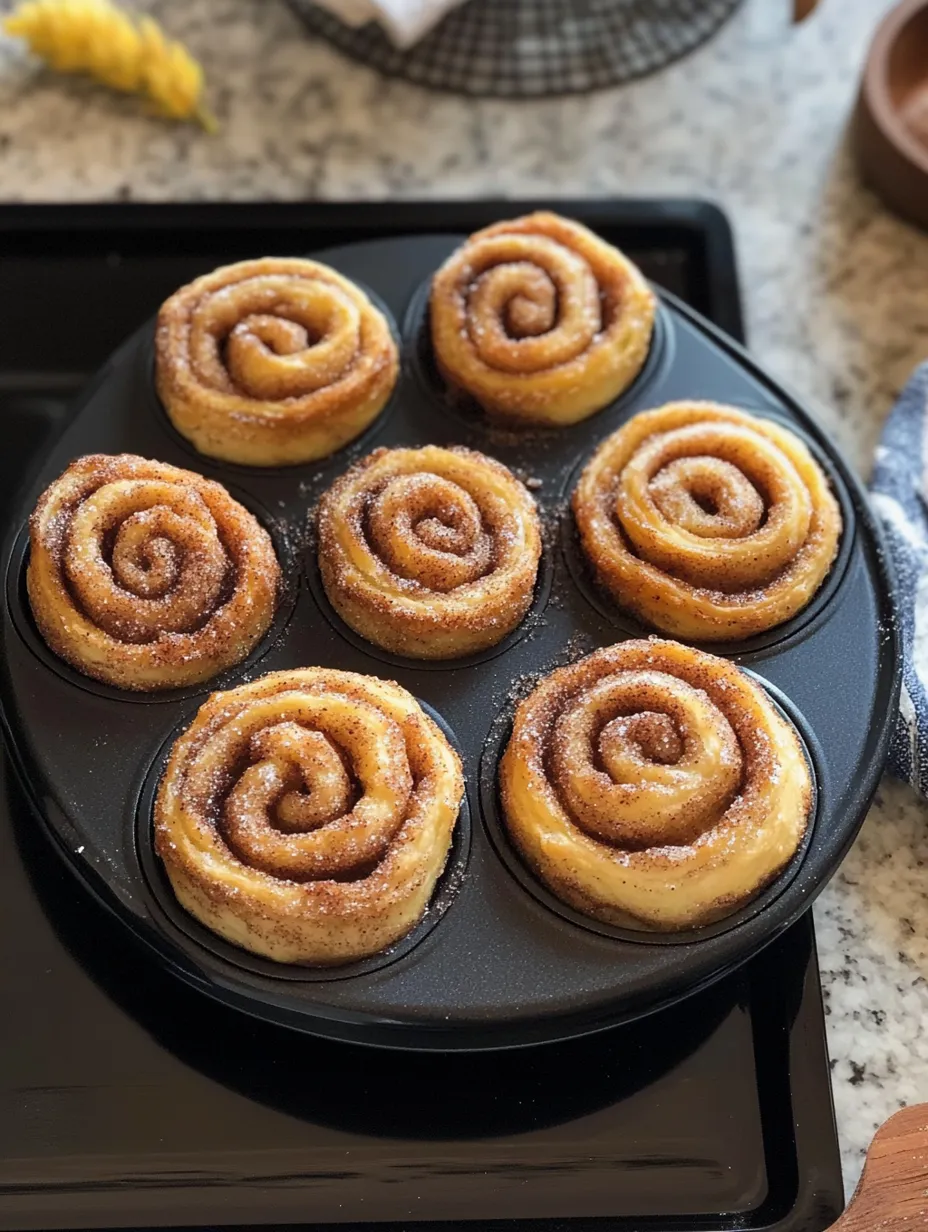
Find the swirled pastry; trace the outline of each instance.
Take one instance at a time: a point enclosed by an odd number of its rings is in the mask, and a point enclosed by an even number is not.
[[[529,865],[557,896],[586,915],[614,924],[630,923],[667,931],[702,925],[732,912],[763,889],[793,856],[807,827],[811,798],[811,773],[794,730],[759,687],[731,663],[671,641],[633,640],[600,651],[545,678],[519,706],[499,775],[507,829]]]
[[[441,731],[408,692],[391,682],[347,672],[312,668],[272,673],[251,684],[211,696],[173,748],[155,803],[155,844],[179,902],[201,923],[236,945],[279,962],[333,965],[375,954],[405,935],[424,913],[445,864],[464,789],[460,760]]]
[[[434,277],[430,301],[431,336],[436,363],[448,384],[466,391],[489,413],[529,424],[569,425],[605,407],[631,384],[647,358],[655,315],[655,297],[639,271],[624,255],[579,224],[550,213],[539,212],[475,232],[445,263]]]
[[[51,649],[86,675],[126,689],[153,690],[200,683],[244,659],[270,626],[276,606],[281,571],[269,536],[252,515],[219,484],[182,469],[126,454],[85,456],[72,463],[43,493],[31,518],[27,588],[36,624]]]
[[[232,462],[264,466],[300,463],[326,456],[357,436],[384,408],[398,376],[398,353],[386,320],[359,287],[329,267],[311,260],[267,258],[224,266],[179,289],[159,311],[156,334],[156,381],[158,393],[173,424],[201,453]]]
[[[818,591],[836,556],[842,525],[840,509],[823,473],[803,443],[790,430],[730,407],[698,402],[679,402],[641,413],[603,441],[584,470],[573,495],[573,508],[585,554],[599,581],[621,605],[659,629],[693,641],[720,641],[750,637],[782,623],[800,612]]]
[[[540,525],[535,503],[524,486],[499,462],[467,448],[427,446],[419,449],[378,449],[347,472],[323,495],[318,513],[320,571],[328,599],[345,622],[370,641],[394,652],[418,658],[439,659],[461,656],[494,645],[519,624],[531,603],[541,551]]]

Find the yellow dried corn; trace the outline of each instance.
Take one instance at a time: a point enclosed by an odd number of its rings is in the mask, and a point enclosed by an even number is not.
[[[175,119],[195,119],[212,132],[216,123],[203,104],[204,80],[201,66],[180,43],[168,39],[156,22],[146,15],[134,18],[108,0],[25,0],[2,21],[7,34],[25,39],[32,51],[58,72],[84,73],[115,90],[145,95],[161,115]]]

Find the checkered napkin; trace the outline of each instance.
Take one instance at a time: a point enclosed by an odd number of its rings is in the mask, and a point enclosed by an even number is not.
[[[872,483],[872,502],[886,532],[887,546],[897,577],[897,614],[903,649],[903,678],[899,713],[889,752],[889,767],[923,795],[928,796],[928,362],[917,369],[888,418],[876,455]]]
[[[375,21],[381,25],[396,47],[408,48],[424,36],[448,11],[462,2],[462,0],[315,0],[320,6],[328,10],[348,25],[355,27]]]

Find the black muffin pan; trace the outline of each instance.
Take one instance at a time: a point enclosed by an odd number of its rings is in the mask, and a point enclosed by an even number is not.
[[[500,428],[440,386],[429,351],[426,289],[432,273],[470,229],[522,212],[522,206],[486,203],[462,206],[424,207],[406,236],[393,218],[378,237],[368,212],[361,240],[313,253],[368,289],[390,317],[402,348],[402,375],[386,410],[361,439],[322,462],[290,468],[261,469],[220,464],[199,455],[172,428],[153,390],[152,321],[120,347],[85,391],[74,414],[19,503],[4,553],[2,701],[8,743],[35,807],[72,868],[114,914],[181,979],[228,1005],[276,1023],[347,1040],[402,1048],[473,1049],[515,1046],[590,1032],[668,1005],[733,969],[795,922],[837,867],[864,817],[881,770],[899,689],[899,649],[892,617],[891,586],[880,538],[860,484],[807,410],[763,372],[735,342],[663,291],[651,354],[634,386],[601,413],[569,429],[520,431]],[[636,412],[676,398],[713,398],[790,424],[809,444],[828,472],[845,516],[842,544],[832,575],[808,610],[766,637],[714,649],[749,668],[798,728],[816,780],[816,807],[804,845],[782,874],[753,904],[710,928],[669,935],[605,928],[552,901],[509,844],[498,814],[494,769],[518,699],[544,674],[601,646],[646,632],[596,589],[578,554],[566,500],[580,468],[601,439]],[[277,621],[247,662],[211,685],[228,688],[269,671],[317,664],[394,678],[441,720],[463,758],[468,796],[445,874],[425,919],[403,942],[372,959],[333,971],[275,965],[239,950],[204,930],[177,906],[152,847],[152,800],[171,740],[191,719],[211,686],[140,696],[94,683],[59,661],[40,641],[25,598],[26,520],[38,494],[75,456],[128,451],[186,467],[223,482],[271,530],[289,580]],[[320,587],[312,539],[312,512],[319,495],[353,461],[376,446],[465,444],[496,457],[528,481],[543,514],[545,547],[534,603],[523,625],[498,647],[460,661],[422,664],[366,644],[339,621]],[[609,204],[560,206],[614,240]],[[723,239],[724,226],[708,207],[701,207]]]

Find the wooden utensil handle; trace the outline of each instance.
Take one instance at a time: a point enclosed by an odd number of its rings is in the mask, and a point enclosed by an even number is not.
[[[810,15],[817,6],[819,0],[793,0],[793,18],[794,22],[800,22]]]
[[[833,1226],[832,1232],[911,1232],[928,1227],[928,1104],[919,1104],[901,1110],[882,1125],[873,1139],[858,1187],[845,1212]]]

